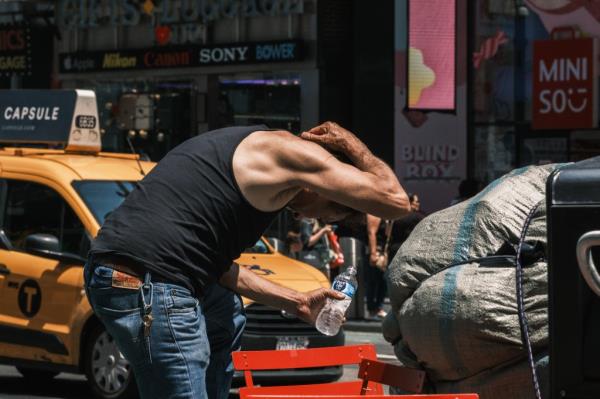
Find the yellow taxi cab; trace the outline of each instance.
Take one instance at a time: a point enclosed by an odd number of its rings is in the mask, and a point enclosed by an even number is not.
[[[152,169],[154,163],[141,161],[137,155],[101,152],[97,110],[94,92],[82,90],[55,91],[0,91],[0,147],[0,189],[0,364],[15,365],[24,377],[37,381],[52,378],[62,371],[84,373],[95,396],[99,398],[122,398],[135,395],[136,388],[128,363],[93,313],[83,290],[83,267],[90,244],[107,214],[120,204],[141,178]],[[248,320],[242,343],[243,349],[299,349],[309,347],[344,345],[343,331],[333,338],[321,335],[311,326],[285,313],[244,299]],[[329,286],[327,278],[315,268],[284,256],[273,249],[266,240],[262,239],[238,258],[238,263],[267,278],[302,291]],[[268,380],[317,381],[336,380],[341,374],[339,367],[306,374],[267,374],[261,377]],[[48,149],[62,145],[64,149]]]

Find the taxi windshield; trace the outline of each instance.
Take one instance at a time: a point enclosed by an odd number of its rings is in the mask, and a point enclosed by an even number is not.
[[[72,183],[76,190],[101,226],[108,214],[121,204],[130,192],[134,189],[136,182],[132,181],[76,181]]]

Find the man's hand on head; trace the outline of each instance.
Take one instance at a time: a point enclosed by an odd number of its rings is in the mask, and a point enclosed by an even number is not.
[[[306,132],[301,133],[300,136],[303,139],[314,142],[331,151],[345,153],[348,151],[348,147],[351,142],[357,140],[355,135],[334,122],[327,122],[315,127]]]
[[[325,304],[328,298],[339,300],[345,299],[345,295],[337,291],[330,289],[321,288],[305,293],[301,301],[297,304],[297,308],[294,313],[301,319],[312,325],[315,324],[317,316]]]

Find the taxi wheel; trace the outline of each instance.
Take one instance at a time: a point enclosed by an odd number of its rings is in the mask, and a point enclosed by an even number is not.
[[[38,382],[48,381],[52,379],[60,373],[55,371],[35,369],[31,368],[21,367],[16,367],[19,372],[25,379]]]
[[[89,384],[95,397],[102,399],[121,399],[137,397],[137,388],[131,368],[128,362],[121,353],[113,339],[105,330],[101,325],[96,325],[88,336],[85,349],[84,366],[85,373]]]

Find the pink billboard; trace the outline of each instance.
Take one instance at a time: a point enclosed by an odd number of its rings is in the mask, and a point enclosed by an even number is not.
[[[408,85],[408,109],[437,110],[455,110],[455,104],[456,24],[456,0],[408,0],[408,7]]]

